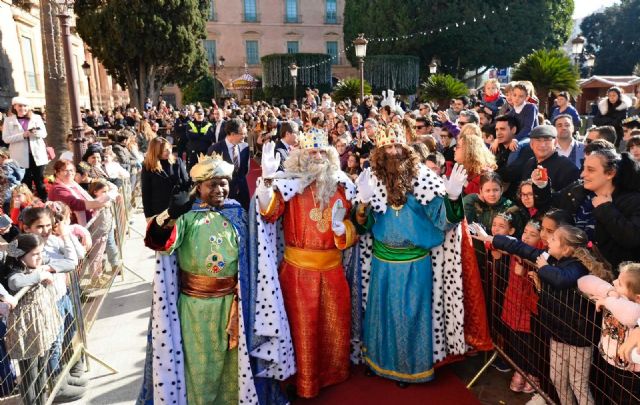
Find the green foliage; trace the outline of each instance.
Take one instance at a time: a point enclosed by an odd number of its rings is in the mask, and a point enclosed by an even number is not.
[[[374,92],[378,94],[389,89],[395,90],[395,94],[404,95],[415,94],[419,83],[420,65],[420,61],[419,57],[407,55],[373,55],[365,58],[365,80],[371,83]]]
[[[215,93],[218,98],[223,94],[224,89],[221,83],[215,80],[214,77],[208,74],[202,78],[183,87],[183,104],[195,103],[199,102],[203,105],[207,106],[211,106],[211,100],[214,95],[214,85],[215,87]]]
[[[128,87],[133,105],[140,105],[146,96],[154,97],[165,83],[175,83],[182,86],[203,76],[208,70],[207,62],[201,40],[205,39],[206,14],[209,1],[204,0],[75,0],[74,10],[78,18],[76,25],[78,32],[91,51],[119,83]]]
[[[353,101],[360,97],[360,89],[361,83],[360,79],[354,78],[346,78],[346,79],[339,81],[334,88],[332,95],[332,99],[336,102],[339,102],[344,100],[349,99]],[[365,80],[364,83],[364,95],[371,94],[372,88],[370,84]]]
[[[459,79],[468,71],[485,66],[509,67],[532,49],[560,47],[569,37],[572,29],[573,0],[533,0],[513,2],[499,2],[480,0],[346,0],[343,26],[345,43],[349,44],[360,33],[365,33],[365,37],[399,38],[398,40],[380,41],[369,41],[366,55],[417,55],[420,59],[420,66],[427,66],[434,56],[442,61],[438,71],[455,74]],[[347,54],[354,65],[357,61],[352,48]],[[427,33],[406,39],[402,37],[415,33]],[[510,8],[505,11],[505,3]],[[442,32],[437,31],[441,26]]]
[[[420,95],[422,101],[426,101],[431,102],[436,101],[441,108],[448,106],[451,99],[462,96],[468,95],[468,89],[465,84],[452,76],[447,74],[435,74],[428,77],[426,82],[422,83]]]
[[[528,80],[532,82],[536,90],[536,93],[540,100],[540,110],[545,111],[546,104],[550,92],[555,92],[566,91],[574,96],[580,93],[580,89],[578,84],[579,74],[577,67],[572,63],[571,59],[560,50],[556,49],[548,50],[542,49],[533,52],[520,60],[515,67],[512,73],[512,80]]]
[[[628,75],[632,73],[634,66],[640,59],[640,43],[638,39],[640,35],[640,0],[627,0],[607,8],[602,12],[593,14],[585,18],[581,23],[580,28],[587,41],[584,51],[595,54],[594,74],[605,75]]]
[[[295,62],[298,66],[310,68],[299,68],[297,80],[297,98],[300,99],[303,94],[306,87],[318,88],[322,94],[324,92],[330,93],[332,87],[331,76],[331,63],[321,63],[329,60],[329,55],[325,54],[309,53],[298,53],[294,54],[273,54],[267,55],[261,58],[263,70],[263,89],[266,99],[290,99],[293,95],[293,81],[288,66]]]

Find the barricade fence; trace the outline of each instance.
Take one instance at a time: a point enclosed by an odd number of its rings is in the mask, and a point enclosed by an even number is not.
[[[595,303],[575,288],[558,289],[542,288],[534,282],[529,273],[537,274],[537,266],[514,255],[487,248],[479,241],[473,240],[482,278],[491,333],[497,356],[501,357],[523,376],[522,382],[512,380],[512,387],[521,391],[527,381],[548,403],[571,404],[640,404],[640,373],[633,372],[633,364],[624,363],[615,355],[630,330],[616,319],[606,307],[597,312]],[[479,374],[486,370],[487,363]],[[602,327],[604,317],[606,328]],[[489,363],[496,359],[493,355]],[[470,384],[477,380],[478,375]]]
[[[0,404],[15,404],[42,405],[52,403],[57,393],[69,380],[69,371],[84,370],[89,366],[88,358],[92,358],[113,372],[117,371],[88,351],[87,335],[96,319],[114,278],[122,271],[122,250],[128,230],[132,192],[126,180],[111,207],[100,210],[86,226],[91,236],[92,244],[81,258],[75,270],[68,273],[56,273],[58,283],[46,284],[41,283],[20,289],[14,296],[17,302],[14,308],[0,301],[0,313],[3,317],[0,327]]]

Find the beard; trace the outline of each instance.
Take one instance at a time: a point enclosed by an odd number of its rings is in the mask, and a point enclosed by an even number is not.
[[[417,175],[419,167],[419,160],[416,154],[412,150],[405,146],[400,154],[394,155],[387,155],[383,148],[376,149],[372,155],[371,160],[372,170],[378,179],[382,181],[386,188],[388,197],[387,200],[390,205],[400,206],[406,203],[407,199],[407,193],[413,192],[413,178]]]
[[[335,168],[326,160],[321,160],[309,159],[304,171],[306,179],[308,180],[310,184],[316,182],[315,201],[322,208],[328,206],[330,201],[337,189],[337,181]]]

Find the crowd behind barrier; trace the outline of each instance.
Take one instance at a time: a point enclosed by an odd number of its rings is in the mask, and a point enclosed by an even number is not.
[[[497,260],[484,245],[476,242],[475,251],[480,266],[492,339],[495,345],[495,354],[488,362],[494,362],[498,356],[507,361],[535,390],[546,403],[569,404],[640,404],[640,374],[637,367],[617,357],[619,345],[630,330],[605,307],[596,310],[596,301],[590,299],[577,288],[569,288],[553,295],[537,289],[533,281],[524,277],[525,287],[514,288],[515,276],[510,271],[510,262],[516,259],[504,252]],[[535,264],[524,260],[522,264],[525,273],[538,271]],[[508,315],[517,312],[519,328],[513,328],[513,322],[506,322]],[[523,324],[529,324],[529,332],[524,331]],[[542,300],[548,302],[544,307],[537,304]]]
[[[0,402],[19,403],[27,405],[52,403],[60,389],[74,377],[73,369],[88,367],[92,356],[88,349],[87,336],[98,315],[107,293],[115,277],[123,270],[122,265],[113,268],[103,258],[106,244],[105,221],[113,219],[118,250],[122,253],[131,213],[131,189],[126,181],[119,190],[120,197],[115,200],[110,209],[111,215],[102,209],[86,226],[93,241],[92,246],[80,260],[75,270],[69,273],[67,280],[67,293],[70,299],[71,310],[63,320],[58,314],[42,307],[42,303],[28,297],[50,290],[53,286],[39,283],[33,286],[22,288],[14,297],[16,301],[13,310],[3,308],[6,323],[0,322],[2,340],[0,344]],[[50,322],[42,328],[42,317],[48,317]],[[93,358],[100,363],[115,371],[99,359]],[[52,308],[56,308],[56,301],[51,301]]]

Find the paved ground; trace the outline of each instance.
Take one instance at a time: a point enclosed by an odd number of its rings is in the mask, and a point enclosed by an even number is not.
[[[141,384],[146,344],[146,335],[151,297],[151,283],[154,265],[154,253],[143,246],[142,236],[132,231],[124,253],[125,264],[145,279],[143,280],[125,269],[124,280],[117,278],[89,335],[88,345],[90,352],[118,370],[118,374],[113,374],[95,361],[91,361],[88,376],[90,380],[90,387],[86,397],[73,404],[97,404],[101,405],[134,404]],[[490,367],[475,385],[473,391],[483,404],[499,404],[520,405],[526,403],[531,395],[511,393],[508,389],[510,374],[500,373]],[[461,380],[466,384],[482,366],[486,356],[479,355],[452,366]],[[133,217],[133,230],[143,231],[145,227],[144,216],[138,211]]]

